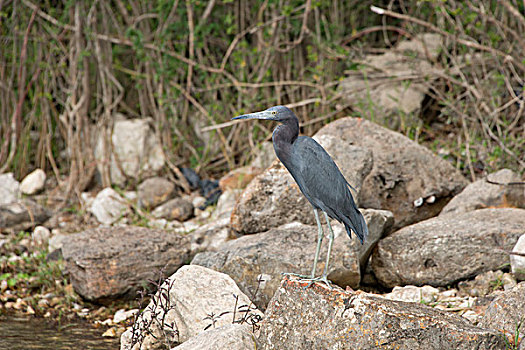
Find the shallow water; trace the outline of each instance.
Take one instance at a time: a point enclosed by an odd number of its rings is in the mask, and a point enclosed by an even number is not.
[[[93,328],[89,323],[72,323],[62,324],[60,328],[44,319],[10,316],[0,316],[0,349],[22,350],[23,349],[58,349],[56,350],[75,349],[108,350],[119,349],[119,339],[102,337],[103,329],[99,329]]]

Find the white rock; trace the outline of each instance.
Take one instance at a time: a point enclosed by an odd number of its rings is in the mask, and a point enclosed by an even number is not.
[[[139,310],[137,309],[125,310],[127,309],[119,309],[114,315],[113,319],[113,323],[117,324],[118,323],[122,322],[134,316]]]
[[[104,135],[99,135],[95,151],[95,155],[97,162],[97,167],[101,173],[104,165],[110,160],[110,177],[113,184],[124,185],[126,176],[135,179],[145,178],[154,175],[164,166],[165,158],[160,141],[150,126],[151,122],[151,118],[139,119],[126,119],[121,115],[117,115],[111,137],[113,155],[109,150],[105,149]],[[120,167],[117,163],[113,153],[120,162]]]
[[[252,305],[248,297],[240,290],[231,277],[225,274],[197,265],[187,265],[182,267],[162,284],[162,293],[158,292],[138,319],[139,325],[137,332],[144,337],[141,348],[136,344],[132,349],[158,349],[161,345],[157,339],[161,337],[172,337],[171,341],[183,342],[211,327],[217,328],[232,323],[234,308],[243,305]],[[128,329],[121,337],[121,349],[131,349],[132,330]],[[164,328],[160,329],[159,322],[152,322],[149,331],[144,330],[142,325],[150,323],[152,314],[156,315],[157,320],[164,318]],[[235,315],[236,321],[243,317],[244,313],[237,311]],[[165,305],[168,301],[163,297],[159,301],[159,295],[169,295],[169,305]],[[252,313],[262,317],[262,313],[256,309],[252,309]],[[173,332],[168,326],[172,322],[177,333]],[[164,303],[165,307],[156,307],[160,302]],[[238,296],[238,300],[234,299],[234,295]]]
[[[8,287],[8,285],[7,280],[4,279],[0,281],[0,292],[4,292]]]
[[[409,302],[414,302],[418,303],[423,302],[428,303],[436,300],[439,293],[438,289],[427,285],[422,287],[418,287],[409,285],[408,286],[400,287],[398,286],[394,287],[392,292],[382,296],[388,299]]]
[[[510,257],[511,265],[511,270],[517,280],[520,281],[525,280],[525,256],[516,255],[511,253]],[[519,237],[517,242],[512,251],[521,254],[525,254],[525,233]]]
[[[199,222],[194,220],[190,220],[185,222],[179,223],[177,223],[176,227],[174,224],[173,228],[174,232],[181,233],[187,233],[192,232],[196,230],[202,226],[203,225]]]
[[[6,204],[10,204],[16,202],[20,199],[21,195],[20,189],[20,185],[18,181],[16,181],[12,173],[7,173],[5,174],[0,174],[0,205]]]
[[[109,225],[115,222],[124,215],[126,214],[128,208],[126,204],[124,199],[114,190],[112,188],[108,187],[99,192],[93,202],[89,210],[90,212],[94,214],[98,221],[103,224]]]
[[[36,226],[32,234],[32,239],[35,244],[40,245],[47,244],[50,238],[51,234],[50,230],[47,228],[43,226]]]
[[[123,193],[124,197],[130,201],[136,201],[138,197],[137,191],[127,191]]]
[[[447,290],[440,293],[441,297],[448,298],[455,297],[457,295],[458,291],[455,289],[449,289],[451,290]]]
[[[25,177],[22,181],[20,185],[20,189],[22,193],[28,195],[32,195],[37,193],[43,190],[46,180],[46,176],[45,172],[41,169],[36,169]]]
[[[467,310],[461,315],[464,319],[465,318],[471,322],[471,323],[476,324],[479,322],[482,317],[482,316],[478,314],[472,310]]]

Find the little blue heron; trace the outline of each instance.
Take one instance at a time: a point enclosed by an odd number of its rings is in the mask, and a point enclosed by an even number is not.
[[[368,234],[368,228],[362,215],[356,206],[349,188],[353,188],[346,180],[333,160],[323,147],[312,138],[305,136],[299,136],[299,122],[295,114],[288,108],[284,106],[275,106],[261,112],[242,115],[232,119],[253,119],[272,120],[282,123],[273,130],[272,138],[275,152],[277,156],[290,173],[297,183],[302,193],[312,205],[318,228],[318,238],[311,277],[299,276],[311,284],[315,281],[321,281],[331,286],[327,278],[329,261],[334,238],[334,234],[330,224],[329,217],[343,223],[350,238],[352,231],[356,234],[362,245]],[[324,235],[318,212],[319,208],[323,212],[329,231],[329,244],[323,275],[319,278],[315,277],[316,269],[322,241]]]

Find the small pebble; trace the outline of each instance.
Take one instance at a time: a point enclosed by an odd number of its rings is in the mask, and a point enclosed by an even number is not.
[[[4,292],[8,287],[8,284],[6,280],[1,280],[0,283],[0,292]]]
[[[49,229],[43,226],[38,226],[33,230],[32,237],[33,243],[37,245],[42,245],[47,244],[51,235],[51,233]]]
[[[113,323],[117,324],[118,323],[122,322],[129,318],[133,317],[139,310],[137,309],[126,310],[124,309],[119,309],[115,314],[113,318]]]
[[[441,296],[446,297],[455,297],[457,294],[457,290],[455,289],[449,289],[451,290],[447,290],[440,293]]]
[[[513,275],[510,273],[504,273],[502,279],[503,286],[505,291],[513,289],[517,284],[517,282]]]
[[[115,328],[112,327],[102,334],[103,337],[116,337],[117,333]]]
[[[467,319],[468,320],[472,323],[477,324],[481,317],[481,315],[479,315],[475,312],[471,310],[466,310],[461,316]]]
[[[40,299],[37,304],[38,304],[39,307],[45,307],[49,306],[49,300],[45,299]]]
[[[198,208],[204,205],[207,199],[201,196],[195,196],[197,197],[193,198],[192,203],[194,207],[194,208]]]

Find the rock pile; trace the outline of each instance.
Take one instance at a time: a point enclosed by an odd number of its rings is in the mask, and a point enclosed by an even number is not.
[[[402,135],[360,118],[342,118],[322,128],[315,137],[328,151],[355,189],[354,195],[371,233],[364,245],[348,238],[343,226],[333,221],[335,237],[328,277],[334,284],[333,290],[315,282],[309,289],[301,280],[282,276],[283,271],[309,275],[316,245],[317,232],[312,209],[283,165],[266,151],[251,165],[231,172],[218,181],[199,178],[191,169],[179,169],[188,182],[183,187],[172,175],[160,171],[165,160],[157,140],[147,140],[152,131],[147,121],[121,120],[114,125],[121,129],[108,140],[100,137],[97,152],[100,173],[114,184],[138,184],[133,192],[111,187],[81,194],[80,213],[93,227],[70,231],[75,215],[68,212],[51,213],[42,206],[41,192],[46,186],[45,174],[37,170],[20,183],[10,174],[0,174],[0,228],[4,233],[30,229],[32,237],[23,243],[49,247],[49,260],[63,259],[74,291],[84,299],[101,304],[136,295],[137,290],[158,277],[160,269],[169,276],[121,339],[121,349],[175,348],[180,349],[312,349],[316,348],[407,349],[499,349],[510,343],[517,350],[525,347],[519,326],[524,314],[525,255],[525,193],[520,182],[520,176],[506,168],[470,184],[450,163]],[[117,324],[139,312],[122,310],[111,322]],[[323,245],[317,271],[323,270],[328,248]],[[25,308],[23,301],[9,300],[9,308]],[[111,156],[103,156],[104,144],[114,147]],[[3,280],[2,291],[10,287]],[[352,292],[351,288],[370,291]]]

